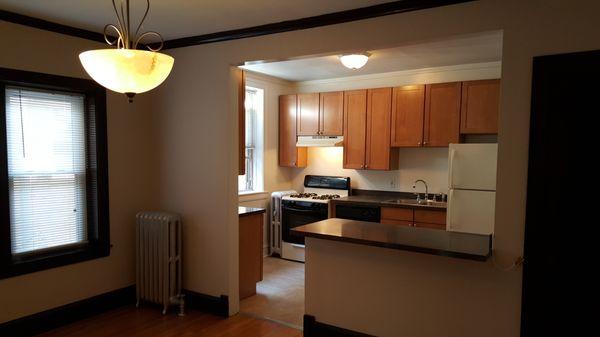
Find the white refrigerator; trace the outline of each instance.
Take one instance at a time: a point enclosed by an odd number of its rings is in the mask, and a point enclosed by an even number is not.
[[[449,144],[449,187],[447,213],[447,230],[450,231],[479,234],[492,234],[494,230],[496,186],[497,158],[497,144]]]

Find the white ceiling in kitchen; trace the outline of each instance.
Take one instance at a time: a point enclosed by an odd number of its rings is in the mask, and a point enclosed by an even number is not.
[[[275,62],[251,62],[243,67],[249,70],[292,81],[303,81],[324,79],[416,69],[475,63],[501,61],[502,55],[502,31],[492,31],[482,33],[455,37],[439,41],[433,41],[380,50],[369,50],[372,54],[367,64],[359,70],[351,70],[344,67],[340,62],[337,55],[330,55],[304,58]]]
[[[160,32],[166,40],[248,27],[313,16],[385,3],[392,0],[227,0],[150,0],[151,10],[144,27],[146,31],[151,30]],[[0,0],[0,9],[101,33],[106,24],[116,22],[111,0]],[[146,6],[146,0],[131,0],[132,23],[138,23]]]

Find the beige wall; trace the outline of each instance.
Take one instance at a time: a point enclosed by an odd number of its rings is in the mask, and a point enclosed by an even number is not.
[[[350,23],[219,43],[189,47],[169,51],[176,59],[174,73],[155,94],[161,124],[160,151],[163,161],[161,178],[162,204],[185,215],[185,287],[208,294],[230,294],[231,312],[237,311],[237,219],[236,208],[238,201],[236,182],[237,127],[233,83],[229,68],[246,60],[282,59],[357,49],[378,49],[455,35],[503,29],[502,88],[500,123],[495,246],[499,261],[505,263],[522,254],[524,223],[532,56],[600,48],[600,30],[596,18],[600,5],[597,1],[483,0],[456,5],[377,18]],[[508,276],[495,276],[485,279],[473,278],[473,286],[486,288],[480,300],[489,306],[491,314],[496,314],[507,336],[518,336],[521,286],[519,270]],[[320,320],[346,325],[352,317],[334,318],[335,314],[314,306],[312,313]],[[459,300],[470,296],[469,292],[449,290],[456,296],[455,311],[473,311],[470,302]],[[437,276],[438,261],[419,266],[423,278]],[[468,334],[488,332],[479,322],[475,321],[464,327]],[[444,326],[451,323],[449,318],[435,323],[440,328],[431,335],[443,335]],[[422,306],[439,306],[434,298],[425,298]],[[446,268],[450,269],[459,262],[444,259]],[[498,289],[503,291],[502,303],[498,303]],[[398,317],[406,325],[416,324]],[[421,291],[417,282],[414,291]],[[452,273],[443,276],[451,280]]]
[[[308,148],[308,166],[303,169],[295,169],[293,173],[293,187],[297,190],[302,190],[304,176],[308,174],[340,176],[349,176],[353,188],[378,190],[401,191],[413,191],[413,182],[418,179],[424,179],[428,184],[429,192],[436,193],[448,193],[448,148],[405,148],[399,149],[399,161],[398,170],[386,171],[356,170],[343,170],[343,148]],[[495,62],[485,63],[469,64],[402,71],[386,73],[321,80],[300,82],[295,83],[297,92],[318,92],[351,90],[368,88],[391,87],[403,85],[438,83],[472,80],[501,78],[501,62]],[[423,187],[419,185],[417,192],[424,192]]]
[[[155,143],[154,121],[148,95],[136,96],[134,104],[129,104],[124,96],[108,93],[107,98],[110,218],[110,237],[113,247],[109,257],[0,280],[0,323],[134,284],[135,275],[134,246],[134,235],[135,213],[141,210],[157,207],[156,191],[154,181],[158,173],[155,169],[156,159],[154,152]],[[0,21],[0,36],[3,46],[0,56],[0,67],[33,71],[81,78],[86,77],[77,57],[80,51],[101,47],[101,44]]]

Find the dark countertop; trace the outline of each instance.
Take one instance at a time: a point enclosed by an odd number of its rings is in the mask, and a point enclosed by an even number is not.
[[[246,207],[239,206],[238,209],[238,214],[240,217],[243,216],[248,216],[248,215],[264,213],[266,212],[266,209],[262,208]]]
[[[491,255],[491,235],[481,235],[446,231],[415,227],[410,227],[334,218],[325,220],[293,228],[292,233],[296,235],[336,241],[409,251],[481,261],[486,261]]]
[[[354,195],[331,200],[332,205],[342,203],[368,205],[375,205],[389,207],[416,208],[421,209],[442,210],[440,211],[446,210],[446,203],[424,204],[418,204],[414,201],[415,199],[407,197],[402,198],[383,194],[384,195]],[[410,201],[404,202],[392,202],[395,200],[400,200],[405,199]]]

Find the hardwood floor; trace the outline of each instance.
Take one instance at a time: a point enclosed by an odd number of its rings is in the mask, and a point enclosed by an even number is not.
[[[304,275],[305,267],[303,263],[285,260],[273,257],[266,257],[263,261],[263,281],[257,283],[256,295],[252,296],[241,301],[240,306],[240,312],[248,314],[257,317],[266,318],[284,323],[298,328],[303,325],[304,305],[304,285],[305,277]]]
[[[224,318],[191,310],[187,311],[185,317],[178,317],[174,312],[163,316],[157,308],[143,308],[137,309],[133,306],[127,306],[104,314],[92,317],[40,335],[44,337],[77,337],[81,336],[90,337],[134,337],[138,336],[175,337],[195,336],[212,337],[246,336],[251,337],[302,337],[302,331],[269,321],[251,317],[243,314],[239,314],[229,318]]]

